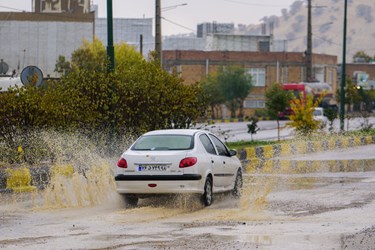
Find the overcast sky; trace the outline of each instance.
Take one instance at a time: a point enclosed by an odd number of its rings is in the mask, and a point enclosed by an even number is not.
[[[236,24],[257,24],[262,17],[266,16],[275,15],[280,16],[283,8],[289,9],[289,6],[296,0],[161,0],[162,15],[163,19],[162,24],[162,31],[163,35],[170,35],[174,34],[195,32],[197,23],[208,22],[227,22]],[[113,16],[121,18],[153,18],[155,15],[155,0],[113,0]],[[0,0],[0,11],[31,11],[31,0]],[[106,6],[107,0],[93,0],[94,4],[99,4],[99,17],[106,17]]]

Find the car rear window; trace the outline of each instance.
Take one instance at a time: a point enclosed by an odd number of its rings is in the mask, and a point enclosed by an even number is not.
[[[316,116],[322,116],[322,111],[320,110],[314,110],[313,115]]]
[[[193,147],[193,136],[185,135],[146,135],[148,136],[143,136],[139,138],[135,144],[133,145],[132,150],[183,150],[192,149]]]

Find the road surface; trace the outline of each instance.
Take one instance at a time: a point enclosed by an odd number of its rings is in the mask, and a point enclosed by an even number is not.
[[[62,181],[47,193],[14,195],[10,194],[0,194],[0,249],[184,249],[356,249],[374,249],[375,243],[375,145],[368,145],[357,148],[343,149],[330,152],[317,153],[313,155],[295,157],[324,160],[340,159],[345,156],[359,160],[363,159],[363,164],[367,164],[366,171],[348,172],[321,172],[305,174],[279,174],[275,172],[247,174],[243,197],[237,201],[226,195],[216,196],[212,206],[204,208],[189,197],[178,197],[174,199],[155,199],[143,200],[138,208],[126,210],[111,186],[106,190],[90,187],[82,180],[81,186],[69,179]],[[52,192],[57,198],[67,191],[73,195],[86,188],[90,198],[98,198],[92,205],[69,205],[67,196],[53,206],[47,202]],[[65,185],[65,190],[60,188]]]
[[[202,124],[197,124],[196,127],[204,128],[220,136],[225,139],[229,142],[239,141],[244,140],[244,141],[257,140],[277,140],[278,138],[277,122],[273,120],[268,121],[260,121],[257,123],[259,130],[251,139],[251,135],[248,132],[247,124],[250,124],[250,122],[242,122],[220,123],[216,123],[212,125]],[[372,126],[372,128],[375,128],[375,116],[365,118],[359,118],[345,119],[344,123],[344,127],[345,131],[359,130],[360,129],[367,126]],[[281,120],[280,123],[280,139],[286,139],[294,137],[294,129],[288,126],[287,127],[288,120]],[[333,123],[333,131],[338,132],[340,131],[340,123],[339,119],[335,119]],[[324,130],[327,132],[329,127],[328,125]]]

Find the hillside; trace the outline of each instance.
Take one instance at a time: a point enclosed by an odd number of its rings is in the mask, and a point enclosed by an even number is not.
[[[338,55],[338,63],[342,62],[343,27],[344,13],[344,0],[312,0],[312,39],[313,53],[320,53],[334,55]],[[358,51],[363,50],[372,57],[375,53],[375,0],[348,0],[347,19],[347,62],[352,62],[354,54]],[[287,43],[287,51],[306,51],[307,23],[307,6],[306,1],[294,1],[289,10],[283,9],[280,16],[271,16],[265,17],[261,20],[266,24],[268,34],[273,22],[273,31],[275,40],[285,40]],[[239,25],[238,31],[241,33],[259,34],[261,29],[260,25]]]

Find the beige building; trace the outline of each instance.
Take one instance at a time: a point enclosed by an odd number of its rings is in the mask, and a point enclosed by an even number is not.
[[[237,65],[243,67],[247,73],[252,75],[253,83],[254,88],[244,103],[245,112],[245,116],[252,114],[257,109],[265,107],[265,90],[274,83],[296,83],[303,82],[306,77],[306,64],[304,54],[297,52],[255,52],[213,51],[182,51],[177,50],[173,51],[163,51],[163,67],[170,72],[175,71],[184,79],[185,83],[189,84],[200,81],[210,74],[217,71],[220,66],[227,65]],[[313,72],[317,81],[329,83],[335,94],[337,87],[337,69],[337,57],[329,55],[313,54]]]

